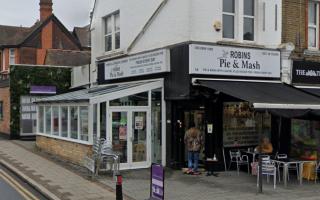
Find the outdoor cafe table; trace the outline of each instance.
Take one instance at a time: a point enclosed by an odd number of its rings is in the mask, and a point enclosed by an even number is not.
[[[282,164],[283,166],[283,174],[284,186],[287,187],[287,183],[288,169],[289,165],[296,164],[298,165],[299,175],[298,180],[300,181],[300,185],[302,185],[303,179],[303,167],[304,163],[314,163],[315,161],[296,160],[294,159],[272,159],[270,160],[274,162],[278,165]]]

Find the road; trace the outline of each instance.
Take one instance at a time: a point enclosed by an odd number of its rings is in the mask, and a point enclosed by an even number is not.
[[[21,180],[12,173],[5,168],[0,165],[0,200],[46,200],[46,198],[36,191],[26,183],[25,182]]]

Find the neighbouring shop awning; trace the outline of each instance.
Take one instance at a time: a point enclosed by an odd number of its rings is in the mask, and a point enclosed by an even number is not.
[[[99,102],[99,98],[102,97],[109,100],[117,98],[124,96],[131,95],[129,94],[141,91],[148,90],[148,86],[149,87],[153,85],[157,85],[160,81],[151,81],[147,82],[143,82],[129,83],[112,85],[98,86],[93,88],[76,91],[45,98],[43,98],[35,102],[39,104],[54,103],[95,103]]]
[[[298,88],[301,90],[302,90],[313,95],[319,96],[320,98],[320,88],[315,88],[309,87],[311,88],[307,87],[301,87],[295,86]]]
[[[286,84],[278,82],[254,82],[215,80],[198,80],[198,84],[202,86],[210,88],[223,93],[237,98],[252,103],[256,110],[267,110],[273,112],[278,115],[286,117],[293,117],[306,116],[311,115],[311,116],[320,114],[317,110],[320,110],[320,98],[305,92]]]

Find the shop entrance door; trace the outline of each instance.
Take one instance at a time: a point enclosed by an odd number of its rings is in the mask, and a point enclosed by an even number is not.
[[[148,109],[118,108],[116,109],[110,109],[109,120],[109,130],[107,138],[108,140],[112,141],[114,151],[120,152],[120,169],[148,168],[151,164],[151,134],[150,123],[151,123],[149,111]]]

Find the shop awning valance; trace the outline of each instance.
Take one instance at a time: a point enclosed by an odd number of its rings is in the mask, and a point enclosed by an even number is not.
[[[292,109],[301,110],[299,111],[295,111],[297,115],[306,115],[306,111],[307,112],[314,110],[320,110],[320,98],[317,97],[294,87],[280,82],[254,82],[238,81],[216,80],[197,80],[198,84],[237,98],[252,103],[255,109],[260,110],[269,110],[280,109],[287,112],[288,115],[296,115],[292,111]]]

